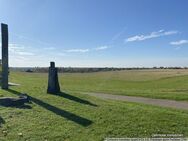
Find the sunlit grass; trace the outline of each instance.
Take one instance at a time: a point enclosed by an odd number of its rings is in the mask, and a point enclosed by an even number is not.
[[[129,74],[123,74],[123,72],[107,72],[105,73],[69,74],[59,74],[59,80],[61,83],[61,90],[67,94],[55,95],[46,94],[47,82],[47,74],[23,73],[11,73],[11,82],[22,84],[19,86],[12,86],[9,91],[0,90],[0,95],[5,96],[13,96],[17,97],[19,93],[26,93],[31,96],[32,104],[25,108],[14,108],[0,107],[0,140],[5,141],[39,140],[58,141],[66,140],[69,141],[101,141],[108,137],[150,137],[154,134],[183,134],[186,138],[188,135],[188,112],[184,111],[159,107],[133,103],[104,100],[98,99],[81,93],[81,91],[99,91],[109,93],[127,94],[134,95],[163,98],[163,94],[168,93],[165,98],[182,100],[187,100],[187,96],[186,89],[188,78],[185,74],[180,74],[184,76],[176,76],[176,73],[170,76],[168,75],[156,77],[151,79],[149,72],[142,72],[140,78],[133,79],[130,74],[135,74],[137,72],[124,72]],[[148,79],[147,81],[141,77]]]

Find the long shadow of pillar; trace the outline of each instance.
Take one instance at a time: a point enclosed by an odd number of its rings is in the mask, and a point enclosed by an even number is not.
[[[85,118],[72,113],[65,110],[63,110],[59,108],[54,106],[42,101],[42,100],[35,98],[31,96],[29,96],[31,100],[31,101],[44,108],[54,113],[55,114],[65,118],[68,120],[70,120],[85,127],[86,127],[92,124],[93,122],[90,120]],[[20,95],[20,92],[14,91],[16,90],[8,89],[7,91],[12,93],[16,95]]]
[[[73,101],[83,104],[92,106],[97,107],[97,105],[92,103],[91,102],[80,98],[69,94],[64,92],[63,92],[56,93],[56,96],[59,96]]]

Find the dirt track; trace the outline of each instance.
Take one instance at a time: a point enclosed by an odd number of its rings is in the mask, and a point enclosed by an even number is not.
[[[115,95],[110,94],[96,93],[84,93],[86,94],[100,98],[104,99],[108,99],[115,100],[124,101],[140,103],[152,105],[166,107],[178,109],[188,110],[188,102],[184,102],[172,100],[156,99],[140,97],[127,96]]]

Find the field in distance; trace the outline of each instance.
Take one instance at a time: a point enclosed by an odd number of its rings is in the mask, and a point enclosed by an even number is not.
[[[87,92],[96,92],[114,94],[132,96],[138,96],[154,98],[168,99],[179,100],[183,100],[188,101],[188,69],[154,69],[150,70],[134,70],[112,71],[107,72],[85,73],[59,73],[59,79],[63,89],[66,91]],[[12,78],[15,82],[20,80],[20,83],[24,82],[25,76],[26,76],[32,79],[36,78],[40,78],[45,81],[44,84],[46,84],[47,80],[47,73],[12,73]]]

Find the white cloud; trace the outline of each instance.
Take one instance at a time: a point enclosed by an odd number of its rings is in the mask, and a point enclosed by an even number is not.
[[[170,42],[171,45],[177,45],[188,44],[188,40],[180,40],[178,41]]]
[[[106,45],[104,46],[100,46],[95,48],[87,49],[89,48],[85,49],[73,49],[65,50],[65,52],[70,53],[85,53],[91,51],[95,51],[104,50],[109,48],[110,47]]]
[[[109,46],[101,46],[94,49],[98,51],[99,50],[104,50],[109,48]]]
[[[109,43],[109,44],[113,44],[115,41],[119,39],[121,35],[125,32],[126,28],[125,26],[121,31],[114,35]]]
[[[38,44],[50,46],[53,46],[53,44],[49,43],[48,42],[35,39],[25,36],[14,33],[11,32],[11,34],[19,38],[20,39],[30,41]]]
[[[151,34],[145,35],[135,35],[137,36],[130,37],[125,40],[126,42],[141,41],[149,39],[154,38],[165,36],[176,34],[179,32],[177,31],[170,31],[158,30],[160,31],[149,33]]]
[[[30,48],[28,47],[26,48],[25,46],[18,44],[11,43],[9,44],[10,56],[33,56],[34,54],[34,53],[29,51]]]
[[[66,52],[72,53],[76,52],[75,53],[77,52],[78,53],[83,53],[91,51],[88,49],[68,49],[70,50],[66,50]]]
[[[13,43],[9,44],[9,50],[12,52],[21,51],[19,50],[24,50],[25,48],[25,47],[18,44],[11,44]]]
[[[34,53],[28,52],[20,51],[16,53],[19,55],[23,55],[30,56],[34,55]]]
[[[46,48],[42,48],[45,50],[55,50],[55,47],[44,47]]]
[[[67,54],[63,53],[59,52],[61,53],[57,53],[57,55],[62,56],[67,56],[65,55]]]
[[[171,35],[179,33],[178,31],[168,31],[163,33],[165,34],[163,35]]]

